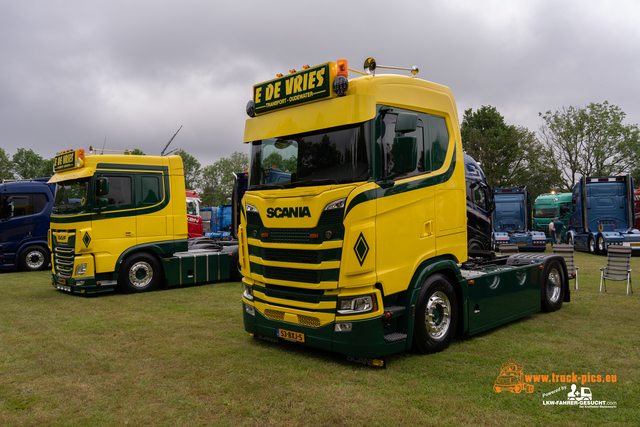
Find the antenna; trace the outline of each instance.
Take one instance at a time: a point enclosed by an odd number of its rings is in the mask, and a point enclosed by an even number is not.
[[[102,152],[104,155],[104,150],[106,143],[107,136],[106,138],[106,135],[104,139]]]
[[[165,151],[176,136],[183,126],[182,124],[180,127],[169,141],[166,145],[162,151],[160,155],[163,156],[165,155]],[[178,149],[176,149],[166,154],[169,154],[177,150]]]

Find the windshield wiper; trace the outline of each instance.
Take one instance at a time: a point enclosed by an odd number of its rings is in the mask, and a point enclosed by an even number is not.
[[[322,180],[300,181],[299,181],[292,183],[292,187],[302,187],[319,185],[338,184],[340,183],[337,180],[333,179],[320,179]]]
[[[281,185],[271,184],[264,184],[260,185],[250,186],[247,191],[258,190],[264,190],[277,188],[281,189],[285,189],[285,186]]]

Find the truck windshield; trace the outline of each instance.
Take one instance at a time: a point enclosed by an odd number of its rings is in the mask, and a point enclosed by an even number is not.
[[[253,142],[251,148],[251,165],[249,175],[249,189],[270,188],[288,188],[309,185],[338,184],[365,181],[369,179],[369,147],[370,121],[359,124],[278,138],[272,138]]]
[[[87,208],[88,193],[89,183],[89,179],[83,179],[83,180],[64,182],[57,182],[54,200],[54,205],[52,209],[52,213],[57,214],[73,214],[86,212]]]
[[[534,210],[533,214],[534,218],[554,218],[559,215],[558,214],[558,209],[556,208],[552,208],[548,209],[534,209]]]

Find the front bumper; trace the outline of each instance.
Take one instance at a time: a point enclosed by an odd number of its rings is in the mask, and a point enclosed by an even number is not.
[[[319,327],[310,327],[266,318],[254,306],[243,299],[243,316],[245,331],[258,336],[267,337],[271,340],[285,340],[278,337],[278,329],[304,334],[305,345],[338,353],[348,356],[363,358],[378,358],[407,350],[407,339],[391,342],[386,342],[384,336],[384,316],[378,316],[363,320],[332,322]],[[336,332],[335,327],[336,323],[352,323],[351,330]]]

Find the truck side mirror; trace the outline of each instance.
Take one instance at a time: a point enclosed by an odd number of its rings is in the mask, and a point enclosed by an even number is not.
[[[101,197],[107,195],[109,192],[109,180],[107,177],[99,176],[97,182],[97,197]]]
[[[416,131],[417,128],[418,118],[417,114],[409,113],[399,113],[396,120],[395,132],[400,133],[408,133]]]

